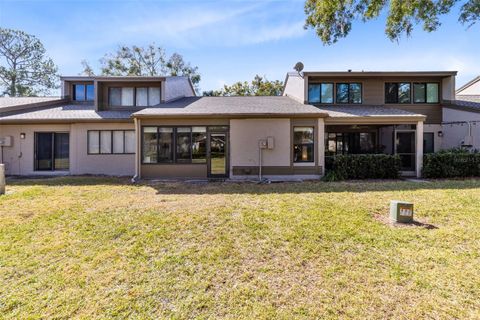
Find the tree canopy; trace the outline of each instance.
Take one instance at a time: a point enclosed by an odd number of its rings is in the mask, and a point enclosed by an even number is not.
[[[390,40],[399,40],[402,35],[409,36],[417,24],[421,24],[425,31],[430,32],[437,30],[441,24],[440,17],[450,12],[456,4],[460,4],[459,22],[469,27],[476,23],[480,18],[480,0],[461,1],[457,0],[392,0],[388,1],[382,0],[344,0],[340,1],[328,0],[306,0],[305,7],[306,19],[305,28],[313,28],[324,44],[331,44],[348,35],[355,20],[360,20],[364,22],[377,18],[383,12],[387,12],[385,33]]]
[[[0,28],[0,95],[5,96],[33,96],[41,94],[48,94],[51,89],[58,88],[58,77],[57,73],[58,69],[53,60],[47,57],[45,48],[39,39],[22,31],[9,29]]]
[[[175,52],[167,58],[164,48],[151,44],[145,47],[137,46],[120,46],[115,52],[106,54],[100,60],[101,69],[99,75],[112,76],[189,76],[196,89],[201,79],[197,66],[192,66],[184,60],[183,56]],[[87,61],[83,59],[82,64],[83,70],[82,74],[91,76],[95,75],[95,71]]]
[[[220,90],[207,91],[202,94],[205,96],[278,96],[282,94],[283,86],[283,82],[278,80],[270,81],[265,77],[260,76],[256,75],[250,83],[246,81],[242,82],[237,82],[231,85],[226,85]]]

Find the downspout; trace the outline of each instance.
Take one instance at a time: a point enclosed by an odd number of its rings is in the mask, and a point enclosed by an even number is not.
[[[140,150],[139,141],[139,120],[136,118],[134,118],[135,136],[135,151],[136,149],[135,156],[135,173],[131,180],[133,184],[134,183],[137,182],[140,178],[140,168],[139,159],[140,155],[139,148]]]
[[[258,146],[259,152],[259,182],[262,182],[262,148],[261,143],[262,145],[262,140],[259,140]]]

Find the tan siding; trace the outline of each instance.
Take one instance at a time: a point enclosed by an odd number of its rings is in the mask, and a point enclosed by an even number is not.
[[[362,104],[367,105],[386,105],[391,107],[405,110],[416,113],[422,114],[427,116],[425,123],[442,123],[442,108],[440,104],[385,104],[384,91],[386,81],[387,82],[408,82],[412,83],[417,82],[435,82],[439,83],[439,96],[442,97],[442,83],[443,77],[377,77],[371,78],[351,77],[338,77],[334,78],[328,77],[315,77],[311,76],[309,79],[309,83],[327,82],[340,83],[348,83],[355,82],[362,83],[362,97],[363,99]]]
[[[98,106],[99,104],[99,110],[106,110],[111,108],[108,105],[108,96],[109,88],[114,87],[161,87],[161,81],[139,82],[138,81],[132,82],[123,81],[119,82],[98,82],[98,86],[99,94],[98,92],[99,101]],[[118,107],[113,109],[119,109]],[[144,106],[140,108],[145,108]]]

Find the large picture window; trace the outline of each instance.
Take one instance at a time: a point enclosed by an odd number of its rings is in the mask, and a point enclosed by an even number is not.
[[[437,83],[414,83],[413,87],[414,89],[414,103],[439,103],[439,84]]]
[[[134,106],[139,107],[154,106],[160,104],[160,87],[110,87],[108,91],[108,102],[109,106],[118,107],[130,107]]]
[[[411,103],[411,83],[385,83],[385,103],[403,104],[407,104]]]
[[[314,127],[294,127],[293,132],[293,151],[294,149],[293,161],[297,163],[308,162],[314,162]]]
[[[308,97],[308,99],[309,103],[326,104],[332,104],[333,102],[333,90],[334,86],[333,83],[319,83],[317,84],[309,84]]]
[[[343,104],[362,104],[362,83],[336,83],[336,102]]]
[[[134,130],[89,130],[87,134],[88,148],[88,154],[131,154],[135,153],[135,134]]]
[[[143,163],[206,163],[207,147],[207,127],[201,126],[196,127],[143,127],[143,140],[142,155]]]

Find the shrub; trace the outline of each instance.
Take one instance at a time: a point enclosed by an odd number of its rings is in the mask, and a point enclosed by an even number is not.
[[[401,162],[399,156],[395,155],[377,154],[361,154],[357,155],[340,155],[334,156],[330,159],[329,168],[325,176],[324,180],[329,181],[334,181],[350,179],[397,179],[400,173]]]
[[[477,152],[473,153],[467,151],[452,150],[448,151],[444,151],[436,153],[424,155],[423,172],[423,176],[427,178],[441,178],[464,177],[480,176],[480,153]]]

